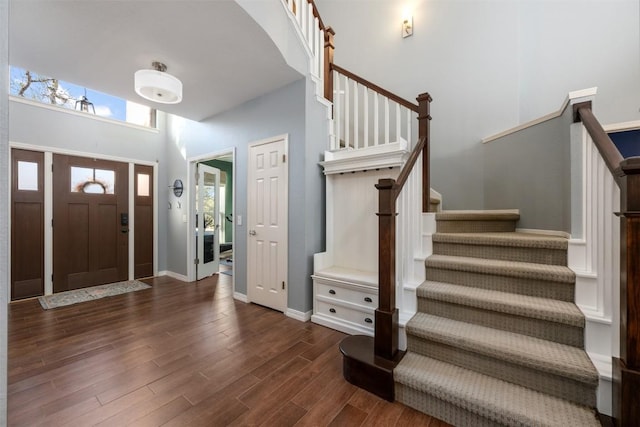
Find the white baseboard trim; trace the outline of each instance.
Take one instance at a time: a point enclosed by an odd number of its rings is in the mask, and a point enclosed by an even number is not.
[[[238,292],[234,292],[233,296],[234,298],[235,299],[242,302],[247,303],[249,302],[247,295]]]
[[[311,319],[312,311],[303,312],[288,308],[287,309],[285,313],[286,316],[302,322],[306,322],[310,320]]]
[[[312,323],[313,322],[329,328],[334,329],[347,334],[354,335],[363,335],[374,336],[373,328],[365,328],[354,323],[349,322],[345,321],[338,321],[333,318],[319,314],[315,314],[311,316]]]
[[[171,271],[163,270],[165,271],[160,271],[158,272],[158,276],[168,276],[172,278],[186,282],[188,282],[188,277],[184,275],[180,274]]]

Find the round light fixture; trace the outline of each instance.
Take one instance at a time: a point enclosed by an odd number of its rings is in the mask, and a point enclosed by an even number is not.
[[[135,86],[135,90],[137,94],[146,99],[155,102],[169,104],[175,104],[181,102],[182,98],[182,82],[173,75],[166,73],[166,66],[159,62],[152,62],[153,70],[145,69],[136,71],[134,75]]]

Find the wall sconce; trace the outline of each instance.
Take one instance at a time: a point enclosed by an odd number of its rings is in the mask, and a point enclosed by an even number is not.
[[[405,38],[411,36],[413,33],[413,17],[410,15],[405,15],[402,25],[402,37]]]
[[[181,197],[184,187],[183,188],[183,183],[180,179],[176,179],[173,184],[168,187],[172,189],[174,195],[177,197]]]

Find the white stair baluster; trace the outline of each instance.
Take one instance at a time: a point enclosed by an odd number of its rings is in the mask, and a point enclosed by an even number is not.
[[[350,102],[349,79],[345,76],[344,105],[344,116],[345,144],[345,148],[350,147],[350,141],[351,143],[350,134],[350,128],[351,130],[350,121]]]
[[[369,90],[367,87],[363,87],[364,90],[363,95],[363,108],[364,106],[363,114],[364,118],[363,125],[363,146],[368,148],[369,144],[369,116],[368,109],[369,105],[368,96]]]
[[[313,41],[313,37],[315,34],[313,23],[314,21],[313,8],[312,4],[308,3],[307,16],[307,24],[308,40],[309,46],[313,55],[313,48],[314,44]]]
[[[374,92],[374,140],[373,142],[376,147],[379,143],[379,127],[380,123],[379,118],[379,96],[377,92]]]
[[[354,100],[353,99],[354,106],[353,110],[354,112],[353,119],[354,127],[353,125],[354,133],[354,148],[356,149],[360,148],[359,139],[359,84],[355,81],[353,81],[353,86]]]
[[[340,126],[342,126],[342,121],[340,117],[342,106],[342,102],[340,96],[340,75],[337,71],[333,71],[333,82],[334,86],[333,97],[333,118],[335,129],[335,139],[333,149],[336,150],[340,148]]]
[[[296,21],[298,21],[298,25],[301,29],[302,27],[302,17],[300,12],[302,8],[301,3],[302,5],[302,0],[296,0]]]
[[[412,112],[410,109],[406,108],[407,128],[407,140],[409,147],[413,148],[412,131]]]
[[[389,104],[389,100],[386,96],[384,99],[384,112],[385,118],[384,116],[385,122],[384,121],[385,127],[385,133],[384,137],[385,137],[384,143],[389,145],[390,139],[390,117]]]
[[[396,142],[399,142],[401,138],[401,115],[400,104],[396,103],[396,121],[395,125],[396,129]]]

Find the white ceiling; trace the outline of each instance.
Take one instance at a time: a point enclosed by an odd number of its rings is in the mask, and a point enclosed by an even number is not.
[[[279,51],[268,36],[234,0],[10,0],[10,64],[136,102],[152,106],[164,111],[195,120],[201,120],[221,112],[301,78],[300,74],[287,65]],[[135,71],[151,67],[152,60],[167,64],[167,71],[183,81],[183,101],[177,105],[156,104],[144,100],[133,91],[133,76]]]

